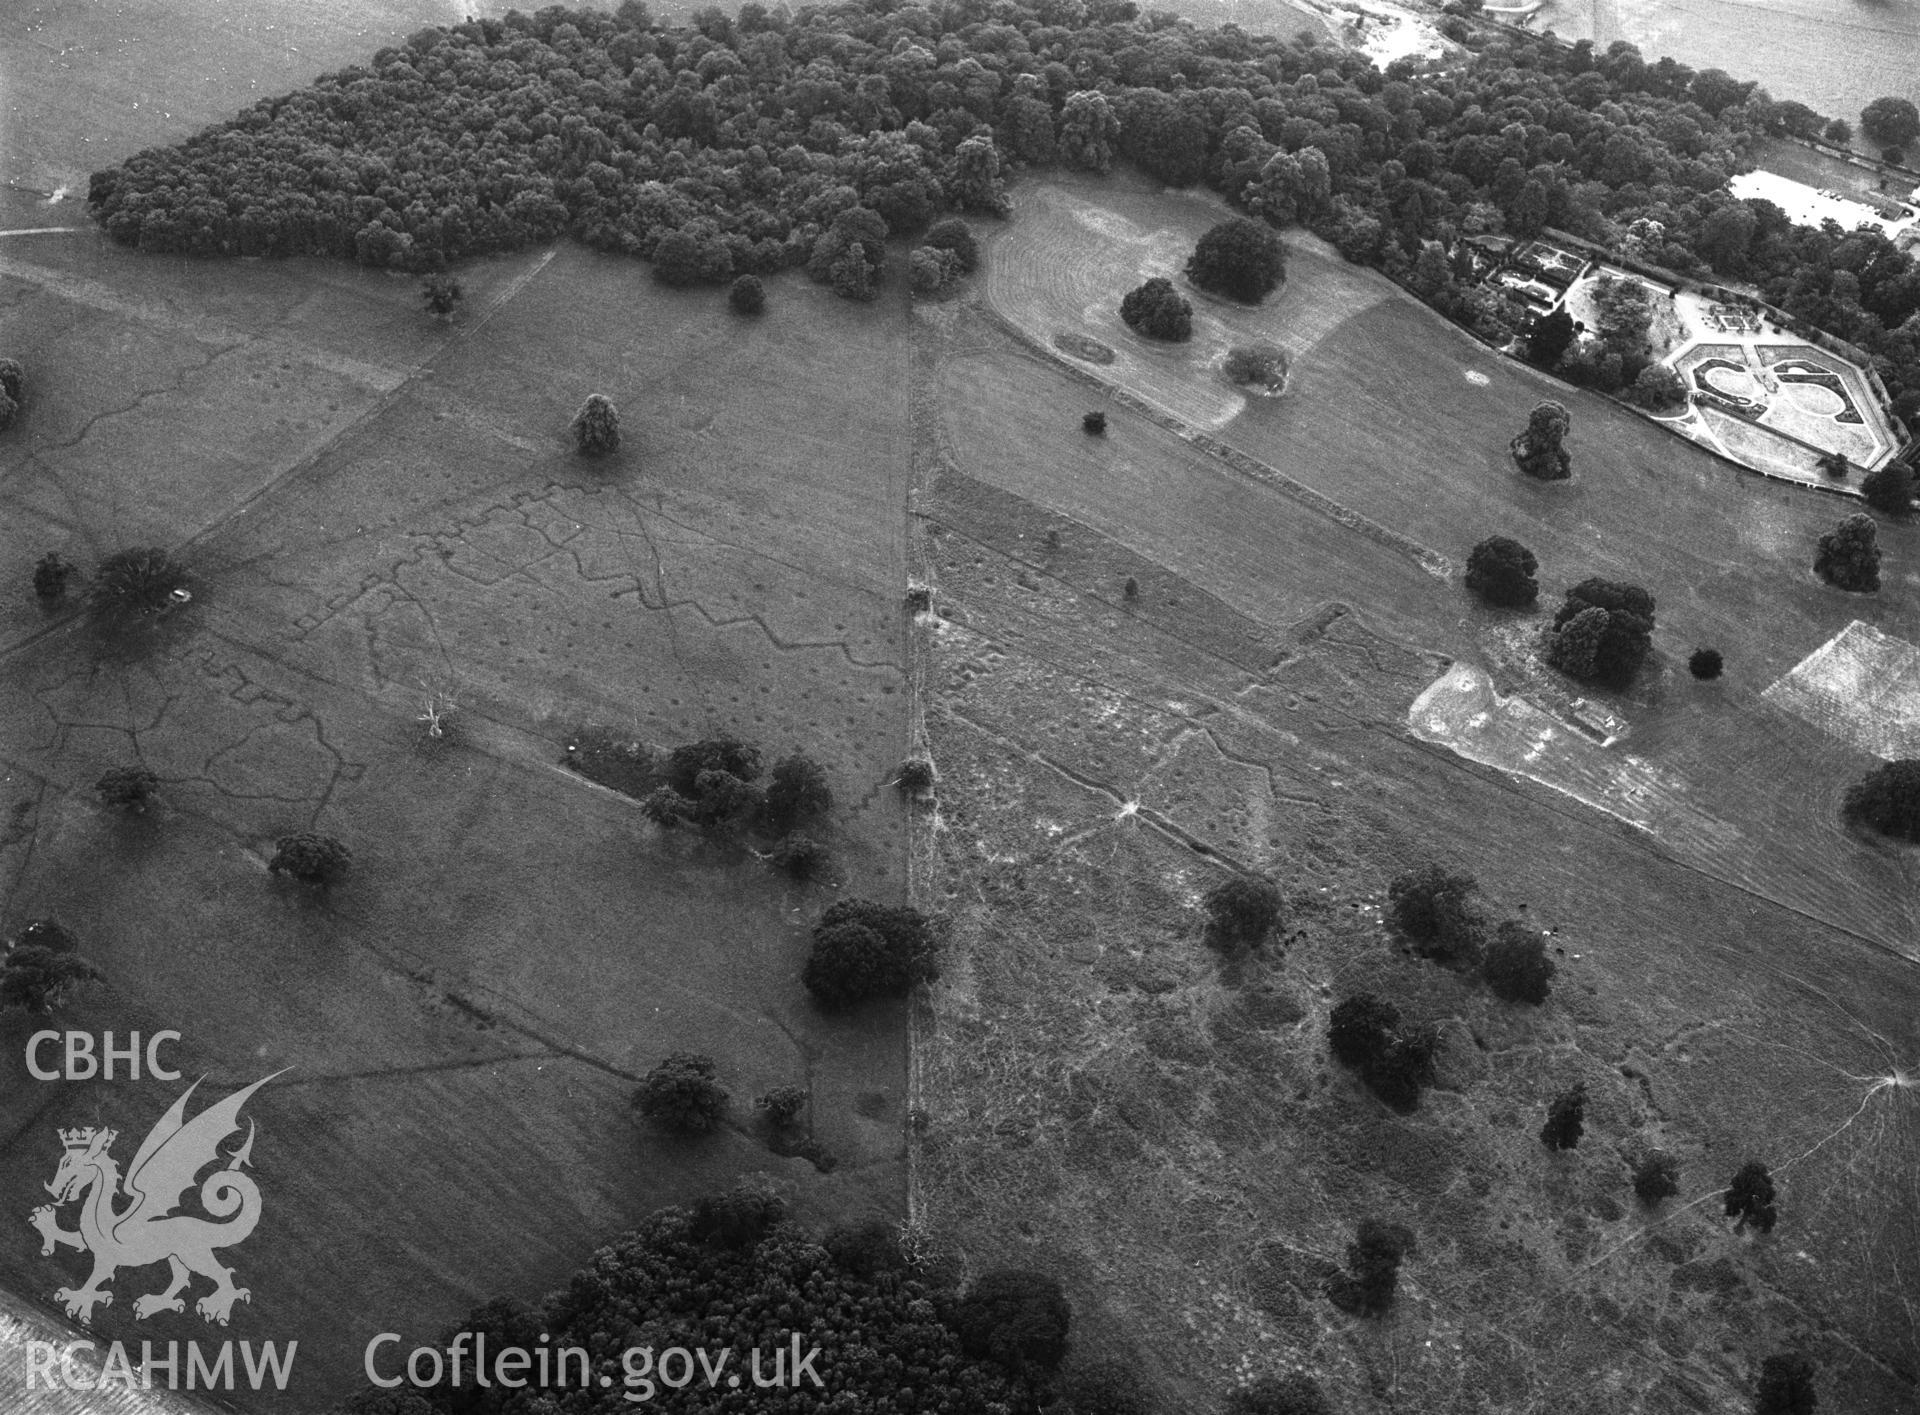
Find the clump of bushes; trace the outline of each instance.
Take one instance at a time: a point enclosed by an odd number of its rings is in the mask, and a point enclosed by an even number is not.
[[[1437,1030],[1428,1024],[1404,1021],[1397,1007],[1373,994],[1363,992],[1336,1004],[1329,1019],[1329,1047],[1335,1058],[1356,1071],[1381,1100],[1396,1109],[1409,1110],[1417,1106],[1421,1089],[1433,1079],[1433,1066],[1440,1044]]]
[[[1540,1135],[1543,1145],[1554,1150],[1566,1150],[1576,1148],[1583,1133],[1587,1094],[1584,1082],[1579,1082],[1557,1095],[1550,1104]]]
[[[15,1008],[37,1015],[47,1014],[66,1003],[77,988],[105,977],[96,966],[74,953],[75,941],[66,929],[50,918],[31,921],[0,950],[0,1009]]]
[[[1290,367],[1288,355],[1277,345],[1262,342],[1251,345],[1236,346],[1229,349],[1222,366],[1223,374],[1230,382],[1240,385],[1257,385],[1269,392],[1278,392],[1284,387]]]
[[[1279,889],[1268,879],[1236,876],[1223,882],[1208,892],[1202,901],[1208,917],[1208,937],[1217,944],[1228,946],[1259,946],[1282,918],[1282,901]]]
[[[345,876],[352,863],[352,852],[345,843],[332,836],[310,832],[298,832],[280,838],[268,867],[274,875],[284,874],[302,884],[317,887],[325,887],[336,883]]]
[[[1334,1408],[1316,1381],[1302,1371],[1284,1374],[1268,1374],[1229,1391],[1224,1404],[1225,1415],[1335,1415]]]
[[[1887,835],[1906,840],[1920,841],[1920,759],[1902,759],[1884,763],[1870,771],[1846,791],[1843,812],[1849,819]]]
[[[1749,1160],[1736,1173],[1725,1196],[1725,1215],[1736,1218],[1735,1230],[1739,1231],[1750,1225],[1761,1233],[1771,1232],[1777,1222],[1776,1190],[1767,1167],[1758,1160]]]
[[[1016,1377],[1039,1376],[1056,1368],[1066,1355],[1072,1311],[1058,1280],[1044,1274],[1018,1269],[989,1270],[963,1295],[953,1309],[952,1324],[966,1355],[995,1361]]]
[[[1677,1160],[1669,1153],[1655,1149],[1647,1152],[1638,1159],[1633,1170],[1633,1188],[1640,1201],[1650,1207],[1679,1192],[1679,1168]]]
[[[916,296],[934,298],[948,294],[957,286],[964,273],[959,257],[953,251],[922,244],[911,251],[908,262],[909,285]]]
[[[862,898],[838,901],[823,912],[814,927],[812,948],[802,974],[802,982],[823,1008],[842,1009],[875,997],[903,996],[915,985],[935,977],[935,946],[929,921],[912,907],[882,905]]]
[[[1817,1408],[1817,1395],[1814,1385],[1816,1367],[1809,1358],[1795,1353],[1782,1353],[1768,1356],[1763,1360],[1753,1408],[1754,1415],[1813,1415]]]
[[[1479,962],[1484,946],[1485,923],[1469,899],[1478,884],[1470,875],[1452,873],[1433,861],[1393,877],[1388,890],[1388,917],[1421,956],[1457,967],[1468,968]]]
[[[693,1207],[689,1232],[696,1240],[725,1249],[740,1250],[750,1248],[765,1238],[788,1216],[788,1204],[777,1193],[743,1182],[731,1189],[700,1198]]]
[[[1123,323],[1144,337],[1169,342],[1183,342],[1192,336],[1192,310],[1190,304],[1165,277],[1154,277],[1128,293],[1123,299],[1120,310]]]
[[[109,809],[134,814],[144,814],[154,797],[158,784],[156,775],[144,766],[135,765],[111,768],[98,779],[94,788],[103,805]]]
[[[833,796],[823,768],[805,754],[794,752],[773,765],[761,806],[761,822],[770,831],[782,835],[815,825],[831,811]],[[752,770],[758,770],[756,755]],[[750,770],[743,779],[752,779]]]
[[[188,577],[184,568],[162,547],[123,549],[104,558],[97,567],[88,594],[89,608],[98,620],[120,625],[165,611],[181,603]]]
[[[1378,1316],[1390,1309],[1396,1292],[1398,1271],[1404,1256],[1416,1250],[1415,1236],[1407,1226],[1367,1217],[1357,1226],[1356,1237],[1347,1248],[1347,1269],[1328,1278],[1325,1292],[1338,1308],[1353,1315]]]
[[[1481,963],[1481,975],[1495,995],[1505,1001],[1538,1006],[1546,1001],[1557,966],[1547,955],[1544,937],[1540,931],[1514,920],[1504,920],[1498,926]]]
[[[65,597],[68,582],[76,567],[67,562],[56,552],[49,552],[36,563],[33,575],[33,585],[36,596],[43,604],[50,606]]]
[[[895,775],[894,784],[902,793],[911,797],[918,797],[931,790],[937,780],[934,765],[926,756],[912,756],[902,762]]]
[[[451,317],[464,297],[464,292],[458,280],[447,272],[431,272],[423,278],[421,288],[422,303],[428,313],[443,319]]]
[[[20,362],[10,358],[0,358],[0,431],[4,431],[10,427],[16,418],[23,399],[24,387],[24,373]]]
[[[770,856],[771,864],[794,880],[803,881],[816,880],[826,875],[831,867],[832,857],[830,848],[812,835],[796,830],[782,837],[775,846]]]
[[[1097,436],[1106,434],[1108,421],[1107,414],[1103,411],[1096,410],[1084,413],[1082,421],[1083,431],[1088,434]]]
[[[972,273],[978,266],[978,247],[976,238],[967,223],[958,216],[948,216],[931,224],[924,238],[923,247],[952,254],[961,273]]]
[[[643,1115],[669,1131],[686,1134],[706,1133],[719,1126],[725,1118],[729,1094],[716,1080],[716,1064],[711,1056],[676,1051],[646,1073],[633,1100]]]

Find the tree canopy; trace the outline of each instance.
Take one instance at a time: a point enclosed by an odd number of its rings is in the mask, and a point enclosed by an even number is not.
[[[1920,137],[1920,110],[1912,100],[1896,96],[1887,96],[1873,99],[1861,112],[1861,129],[1872,141],[1892,147],[1904,147]]]
[[[1577,678],[1617,689],[1629,684],[1650,652],[1655,619],[1655,599],[1641,587],[1593,577],[1571,588],[1555,617],[1546,655],[1550,664]]]
[[[1844,519],[1832,530],[1822,535],[1818,542],[1814,570],[1823,579],[1837,588],[1854,593],[1870,593],[1878,590],[1881,555],[1874,520],[1865,514],[1855,514]]]
[[[1256,303],[1279,286],[1285,275],[1285,250],[1276,232],[1264,223],[1241,218],[1232,218],[1215,225],[1201,236],[1184,269],[1188,279],[1198,288],[1242,302]]]
[[[1716,70],[1646,59],[1631,45],[1566,44],[1458,23],[1467,51],[1440,75],[1383,74],[1364,56],[1306,36],[1284,39],[1202,27],[1123,3],[1008,0],[1001,5],[808,6],[795,17],[756,5],[728,23],[659,24],[637,3],[613,15],[555,7],[427,29],[291,94],[270,97],[175,146],[149,149],[91,177],[89,207],[115,240],[156,251],[210,255],[321,254],[420,271],[569,234],[597,248],[651,258],[670,233],[715,271],[722,247],[736,275],[805,265],[840,213],[862,206],[899,236],[956,207],[997,211],[1006,172],[1052,164],[1103,172],[1120,156],[1173,186],[1204,182],[1245,211],[1278,226],[1300,221],[1347,254],[1406,280],[1429,244],[1460,234],[1528,237],[1550,225],[1684,274],[1749,281],[1767,301],[1886,360],[1884,375],[1903,417],[1920,408],[1920,281],[1912,260],[1879,232],[1797,227],[1770,201],[1736,198],[1725,184],[1758,140],[1815,126],[1820,116]],[[1443,312],[1489,335],[1521,328],[1525,313],[1460,273],[1432,268],[1424,296]],[[821,277],[859,299],[870,284],[850,265]]]
[[[1490,605],[1505,607],[1523,607],[1533,604],[1538,596],[1537,557],[1519,542],[1505,536],[1492,536],[1475,545],[1468,557],[1464,579],[1465,587]]]
[[[1120,311],[1123,322],[1142,336],[1168,342],[1182,342],[1191,337],[1192,311],[1190,304],[1165,277],[1153,277],[1123,297]]]

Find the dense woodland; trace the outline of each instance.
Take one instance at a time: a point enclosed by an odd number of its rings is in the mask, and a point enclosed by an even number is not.
[[[146,151],[92,178],[89,203],[115,239],[150,250],[204,254],[321,253],[416,270],[570,234],[594,246],[648,257],[668,282],[697,283],[798,265],[856,295],[871,294],[877,229],[900,236],[945,210],[1002,213],[1004,171],[1054,165],[1102,171],[1124,158],[1174,186],[1205,182],[1277,225],[1301,222],[1491,335],[1518,317],[1495,293],[1466,287],[1447,253],[1455,236],[1561,228],[1668,268],[1749,283],[1786,311],[1871,351],[1905,415],[1920,408],[1920,270],[1880,235],[1794,227],[1771,202],[1735,199],[1724,186],[1758,136],[1818,130],[1820,116],[1713,69],[1698,71],[1617,42],[1604,52],[1448,22],[1469,48],[1456,63],[1428,75],[1308,41],[1253,37],[1231,25],[1211,30],[1119,0],[942,0],[893,8],[883,0],[778,15],[749,0],[734,19],[710,8],[686,28],[661,28],[631,0],[613,14],[552,8],[424,31],[296,94],[266,100],[175,148]]]

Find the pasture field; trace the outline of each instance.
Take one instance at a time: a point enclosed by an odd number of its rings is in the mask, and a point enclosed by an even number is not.
[[[195,603],[132,644],[104,644],[70,611],[44,615],[23,589],[9,600],[0,704],[8,828],[0,845],[8,928],[49,913],[67,923],[109,979],[68,1013],[74,1027],[182,1031],[181,1070],[220,1091],[291,1065],[251,1103],[265,1204],[260,1231],[228,1256],[254,1294],[228,1333],[302,1343],[294,1386],[249,1408],[315,1411],[358,1385],[363,1344],[382,1329],[430,1340],[487,1296],[538,1297],[645,1212],[765,1171],[812,1221],[899,1211],[903,1189],[904,1011],[822,1018],[797,983],[807,921],[840,892],[899,900],[905,887],[897,795],[885,784],[904,749],[908,708],[899,647],[907,496],[906,323],[899,304],[854,307],[798,280],[773,281],[767,315],[743,322],[716,296],[665,292],[640,267],[564,245],[462,272],[469,303],[450,327],[419,313],[414,282],[319,263],[154,263],[85,235],[14,238],[0,254],[12,339],[33,380],[27,413],[0,448],[0,485],[16,582],[45,547],[82,562],[131,541],[175,546],[194,574]],[[590,723],[660,746],[733,731],[775,758],[798,747],[824,764],[837,799],[832,834],[841,876],[827,887],[787,886],[750,856],[659,833],[631,802],[566,770],[566,740]],[[34,1018],[0,1021],[0,1208],[27,1214],[59,1157],[56,1128],[110,1119],[135,1145],[178,1087],[29,1081],[22,1046]],[[702,1142],[671,1142],[640,1124],[627,1103],[638,1077],[674,1049],[713,1053],[734,1102],[729,1128]],[[277,835],[308,827],[339,835],[356,851],[353,875],[320,900],[275,883],[263,869]],[[837,1167],[772,1154],[752,1112],[755,1095],[794,1081],[812,1085],[814,1133]],[[0,1284],[41,1307],[78,1274],[20,1222],[0,1240]],[[162,806],[147,819],[109,821],[91,800],[101,770],[137,759],[161,777]],[[623,411],[622,451],[592,464],[571,454],[566,421],[588,391],[605,391]],[[99,1316],[106,1337],[205,1338],[197,1317],[131,1318],[144,1272]],[[416,718],[429,690],[458,702],[451,735],[429,740]]]
[[[916,445],[934,474],[921,547],[940,611],[919,640],[940,802],[915,831],[921,893],[947,910],[954,946],[916,1047],[916,1200],[976,1268],[1009,1263],[1063,1274],[1087,1355],[1132,1355],[1174,1409],[1205,1406],[1236,1378],[1296,1366],[1320,1373],[1340,1409],[1677,1412],[1745,1401],[1760,1356],[1795,1345],[1822,1362],[1822,1402],[1888,1415],[1912,1407],[1919,1350],[1902,1285],[1918,1257],[1920,1104],[1894,1071],[1915,1058],[1910,853],[1860,842],[1837,823],[1839,793],[1873,758],[1760,698],[1761,690],[1865,610],[1887,634],[1910,634],[1914,578],[1901,566],[1871,603],[1826,591],[1800,565],[1841,507],[1756,482],[1636,418],[1496,359],[1381,282],[1346,318],[1313,278],[1375,281],[1291,235],[1290,283],[1273,310],[1233,313],[1298,355],[1289,392],[1219,423],[1203,350],[1129,360],[1125,333],[1058,253],[1075,241],[1116,298],[1217,217],[1199,202],[1120,179],[1025,186],[986,255],[985,313],[951,305],[917,316]],[[1470,870],[1490,911],[1550,931],[1555,995],[1538,1011],[1501,1003],[1467,979],[1408,956],[1381,920],[1387,879],[1428,857]],[[1594,573],[1646,583],[1661,602],[1655,662],[1632,695],[1588,694],[1625,729],[1610,748],[1572,727],[1569,695],[1525,650],[1562,588]],[[1325,1055],[1325,1021],[1335,1001],[1367,988],[1442,1026],[1440,1081],[1411,1116],[1387,1111]],[[1367,1214],[1405,1220],[1419,1235],[1396,1316],[1375,1325],[1342,1317],[1319,1291]],[[1367,529],[1376,525],[1459,562],[1482,535],[1514,534],[1543,560],[1540,612],[1490,612]],[[1233,869],[1265,870],[1289,898],[1285,947],[1223,956],[1202,940],[1200,896]],[[1542,395],[1573,407],[1574,482],[1541,486],[1512,471],[1504,441]],[[1769,1240],[1731,1233],[1716,1194],[1747,1156],[1768,1162],[1783,1186],[1781,1229]],[[1479,693],[1486,746],[1454,752],[1409,727],[1409,708],[1454,677]],[[1578,1078],[1589,1085],[1588,1139],[1557,1156],[1535,1136],[1549,1098]],[[1650,1213],[1631,1194],[1629,1161],[1650,1145],[1680,1156],[1682,1195]],[[1101,340],[1123,356],[1099,368],[1042,353],[1058,332]],[[1355,517],[1239,471],[1235,451],[1285,473]],[[1695,685],[1683,659],[1700,642],[1727,653],[1727,678]],[[1103,379],[1119,386],[1104,439],[1079,430]]]
[[[1910,528],[1884,527],[1883,589],[1868,601],[1825,587],[1809,571],[1816,541],[1848,508],[1836,499],[1758,481],[1606,401],[1493,355],[1383,280],[1345,264],[1309,236],[1289,231],[1289,283],[1271,304],[1244,314],[1249,330],[1290,345],[1296,356],[1286,396],[1252,401],[1211,435],[1363,518],[1461,564],[1474,542],[1495,533],[1518,538],[1541,559],[1541,613],[1557,608],[1564,589],[1593,574],[1644,585],[1657,599],[1656,661],[1632,693],[1608,705],[1629,724],[1619,749],[1641,759],[1676,794],[1655,813],[1674,825],[1655,832],[1661,844],[1695,863],[1911,955],[1915,862],[1905,853],[1862,851],[1832,816],[1842,791],[1873,759],[1762,704],[1755,695],[1866,610],[1878,628],[1907,639],[1920,627],[1920,569]],[[1032,301],[999,311],[1033,340],[1078,333],[1117,346],[1131,337],[1076,273],[1049,305],[1035,283],[1071,242],[1081,242],[1084,268],[1110,272],[1110,291],[1128,288],[1148,266],[1126,263],[1146,248],[1173,252],[1225,212],[1224,208],[1118,177],[1019,189],[1017,217],[992,239],[986,295]],[[1245,612],[1315,595],[1354,601],[1387,632],[1449,654],[1512,661],[1501,637],[1513,616],[1479,611],[1456,586],[1372,594],[1375,572],[1292,580],[1282,570],[1334,566],[1348,537],[1321,543],[1308,561],[1266,553],[1273,520],[1298,514],[1277,502],[1264,514],[1225,509],[1249,493],[1227,489],[1207,534],[1205,583]],[[1057,411],[1068,376],[1052,384],[1022,373],[974,382],[1000,395],[991,416],[980,394],[949,425],[955,445],[990,442],[1003,419],[1033,430]],[[1512,468],[1503,429],[1520,427],[1541,397],[1559,398],[1572,410],[1572,481],[1535,483]],[[996,453],[981,478],[1024,477],[1081,506],[1108,499],[1106,481],[1077,442],[1060,460],[1024,458],[1025,472]],[[1120,360],[1089,372],[1160,410],[1182,386]],[[1698,645],[1719,647],[1729,664],[1725,681],[1699,686],[1685,676],[1685,658]],[[1179,543],[1197,498],[1179,491],[1186,518],[1134,518],[1130,535]],[[1167,364],[1204,389],[1210,379],[1202,350],[1173,345]],[[1258,583],[1223,590],[1220,576],[1263,563],[1271,569]],[[1004,282],[990,271],[1011,246],[1014,270],[1037,272]],[[1343,290],[1357,281],[1374,286],[1343,318]],[[1644,815],[1631,791],[1609,806],[1631,820]],[[1144,502],[1144,490],[1111,499],[1111,512]],[[1100,229],[1134,233],[1099,244]]]

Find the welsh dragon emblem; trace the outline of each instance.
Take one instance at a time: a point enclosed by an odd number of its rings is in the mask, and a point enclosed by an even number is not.
[[[54,1296],[71,1318],[89,1324],[96,1305],[111,1305],[114,1295],[104,1287],[119,1270],[167,1262],[171,1280],[164,1291],[139,1297],[132,1306],[136,1319],[185,1309],[181,1294],[196,1274],[214,1281],[215,1289],[197,1300],[194,1310],[207,1321],[227,1325],[233,1304],[250,1298],[249,1290],[233,1284],[233,1271],[215,1259],[214,1249],[234,1246],[252,1234],[262,1209],[258,1184],[240,1168],[248,1163],[255,1133],[249,1120],[246,1142],[224,1157],[219,1145],[238,1130],[241,1106],[275,1073],[206,1108],[190,1121],[185,1118],[187,1102],[199,1081],[179,1097],[142,1142],[124,1180],[109,1150],[118,1132],[90,1127],[59,1131],[64,1150],[53,1180],[45,1186],[55,1202],[35,1208],[29,1222],[43,1237],[43,1257],[64,1246],[92,1253],[94,1269],[83,1287],[58,1289]],[[199,1202],[212,1219],[174,1212],[203,1170],[225,1157],[226,1163],[199,1183]],[[57,1225],[56,1209],[77,1199],[82,1204],[77,1232]]]

